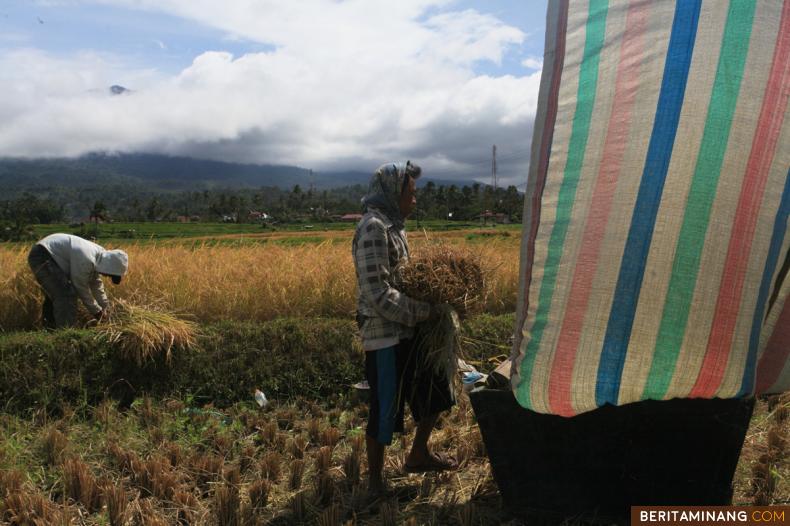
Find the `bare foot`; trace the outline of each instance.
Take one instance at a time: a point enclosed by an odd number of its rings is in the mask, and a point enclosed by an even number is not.
[[[435,472],[453,470],[457,469],[458,465],[456,461],[450,456],[439,453],[433,453],[429,452],[423,459],[419,460],[411,457],[404,463],[404,471],[408,473],[418,473]]]

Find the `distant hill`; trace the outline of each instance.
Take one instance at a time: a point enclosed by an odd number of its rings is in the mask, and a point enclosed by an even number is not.
[[[13,190],[22,189],[33,191],[50,187],[80,187],[113,184],[143,184],[151,191],[175,191],[217,188],[241,188],[271,186],[290,188],[298,184],[306,188],[310,183],[309,170],[291,166],[242,164],[151,154],[136,154],[110,155],[93,154],[74,159],[0,159],[0,186]],[[368,174],[349,172],[336,173],[314,173],[315,187],[324,188],[361,184],[368,180]]]
[[[109,91],[111,95],[115,95],[130,94],[132,91],[122,86],[118,85],[114,85],[110,86]]]
[[[243,164],[152,154],[128,154],[114,155],[92,154],[73,159],[18,159],[0,158],[0,187],[13,194],[23,191],[46,193],[54,188],[80,189],[101,186],[123,187],[129,185],[143,185],[149,192],[188,191],[218,188],[238,189],[243,188],[274,187],[289,189],[298,184],[306,190],[311,182],[309,170],[295,166]],[[363,172],[320,172],[314,171],[312,181],[318,189],[336,188],[368,183],[371,174]],[[437,184],[462,186],[465,181],[432,180]],[[428,182],[431,178],[420,178],[420,187]]]

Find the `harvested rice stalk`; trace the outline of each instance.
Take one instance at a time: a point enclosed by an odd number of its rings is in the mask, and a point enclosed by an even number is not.
[[[63,477],[65,489],[65,495],[74,502],[80,503],[91,513],[98,511],[101,507],[101,494],[100,489],[88,465],[80,459],[69,459],[64,462],[63,467]]]
[[[41,451],[46,465],[54,466],[58,464],[63,457],[65,451],[68,445],[68,441],[65,435],[53,426],[46,433],[43,438],[41,446]]]
[[[339,526],[341,523],[341,509],[338,504],[334,504],[327,508],[318,516],[317,521],[317,526]]]
[[[198,333],[197,323],[182,319],[156,305],[142,307],[123,300],[115,300],[109,318],[96,326],[96,330],[101,337],[118,346],[124,357],[141,365],[145,362],[163,354],[169,363],[173,349],[191,349],[196,347],[196,337]]]
[[[412,298],[434,304],[449,304],[462,319],[480,312],[485,300],[486,292],[486,276],[479,257],[468,251],[442,244],[425,246],[408,261],[398,267],[397,275],[398,289]]]
[[[238,488],[225,484],[216,488],[214,501],[216,518],[218,524],[230,526],[238,526],[240,523],[240,513],[241,502]]]
[[[263,479],[269,480],[274,483],[278,482],[281,476],[282,470],[282,464],[283,460],[281,455],[275,451],[271,451],[266,453],[260,462],[260,473]]]
[[[438,318],[418,325],[415,337],[416,348],[425,364],[439,375],[446,375],[451,384],[455,375],[457,359],[461,352],[460,319],[479,312],[485,302],[486,276],[479,257],[469,252],[443,244],[435,244],[423,248],[407,262],[398,268],[397,277],[398,288],[409,297],[436,305],[450,305],[449,309],[441,310]]]
[[[37,491],[33,492],[22,491],[5,494],[0,510],[0,519],[6,524],[31,525],[44,524],[69,524],[71,507],[65,507],[61,510],[46,496]]]
[[[306,491],[301,491],[293,496],[290,503],[290,507],[294,518],[299,523],[303,522],[306,516],[307,510],[307,504]]]
[[[301,487],[304,473],[305,469],[305,460],[297,459],[291,462],[291,470],[289,482],[289,488],[292,490],[297,490]]]
[[[430,368],[439,376],[445,376],[452,387],[457,369],[457,360],[462,354],[462,344],[460,336],[460,323],[458,315],[453,309],[449,308],[442,311],[437,319],[428,321],[418,324],[415,333],[415,348],[426,367]]]
[[[249,496],[251,505],[254,510],[259,510],[266,507],[273,485],[269,480],[263,479],[261,480],[257,480],[252,483],[249,488]]]
[[[108,517],[110,526],[123,526],[126,522],[128,511],[127,513],[128,502],[126,492],[122,485],[107,482],[102,486],[101,491],[102,498],[106,507]]]

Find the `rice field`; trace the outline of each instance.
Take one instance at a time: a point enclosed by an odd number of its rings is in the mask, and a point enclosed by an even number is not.
[[[467,400],[463,397],[453,411],[441,419],[432,437],[432,447],[452,454],[460,463],[460,470],[442,474],[404,475],[402,466],[415,431],[413,423],[407,419],[405,432],[388,450],[384,472],[395,492],[392,497],[376,503],[367,498],[364,489],[366,466],[363,441],[367,407],[343,396],[324,401],[298,400],[272,404],[263,411],[252,403],[240,403],[226,410],[190,406],[189,401],[138,399],[128,411],[120,411],[109,401],[94,407],[70,407],[56,420],[40,414],[31,419],[0,415],[0,521],[13,524],[148,525],[228,525],[233,526],[311,524],[324,525],[521,525],[503,511],[482,442]],[[768,403],[759,401],[735,478],[734,504],[786,504],[790,495],[784,438],[787,434],[790,400],[774,399]]]
[[[415,430],[408,417],[405,432],[388,450],[385,472],[395,491],[391,498],[374,503],[365,496],[364,428],[368,409],[344,391],[330,398],[275,400],[262,410],[250,398],[225,409],[202,405],[191,399],[137,399],[128,410],[108,399],[97,405],[65,403],[56,415],[32,408],[27,416],[0,412],[0,524],[160,525],[177,524],[246,526],[267,524],[370,525],[471,525],[520,524],[504,512],[468,399],[461,395],[458,406],[442,418],[430,441],[435,449],[450,453],[461,463],[458,472],[428,475],[405,475],[401,469]],[[280,318],[353,318],[356,286],[350,251],[350,231],[225,236],[184,240],[106,243],[106,248],[123,248],[130,253],[131,272],[120,286],[105,285],[119,308],[102,337],[121,340],[129,323],[181,325],[183,342],[203,324],[225,321],[264,321]],[[776,397],[758,401],[734,480],[734,504],[789,504],[790,478],[786,448],[790,419],[790,398]],[[425,234],[411,232],[412,251],[433,247],[437,240],[472,254],[482,264],[486,277],[481,311],[494,315],[515,310],[518,283],[519,239],[517,232],[473,230]],[[25,260],[29,246],[0,245],[0,332],[37,329],[40,293]],[[134,348],[153,351],[162,346],[151,333],[138,329]],[[156,307],[142,314],[135,305]],[[132,361],[148,360],[145,352]]]
[[[497,510],[497,492],[484,456],[484,447],[466,402],[441,421],[434,435],[435,447],[455,453],[464,466],[459,472],[440,475],[404,475],[400,470],[415,426],[407,423],[407,434],[390,448],[385,471],[398,494],[391,499],[374,504],[364,493],[365,454],[364,439],[365,406],[339,399],[326,403],[307,401],[272,405],[264,411],[244,403],[225,411],[193,408],[174,400],[157,402],[147,398],[138,401],[128,412],[120,413],[110,402],[92,409],[86,420],[69,413],[59,420],[34,422],[5,417],[0,445],[6,469],[0,470],[0,493],[7,495],[0,507],[0,520],[20,523],[37,518],[47,524],[191,524],[195,525],[320,524],[500,524],[503,516]]]
[[[350,249],[352,232],[331,232],[319,237],[319,242],[303,242],[303,237],[286,234],[261,237],[237,237],[215,239],[151,243],[107,243],[105,248],[124,248],[130,255],[130,272],[120,286],[105,284],[109,296],[145,305],[156,304],[202,323],[225,320],[262,321],[282,317],[321,317],[352,318],[356,309],[356,284]],[[492,272],[487,284],[485,312],[496,314],[514,311],[517,297],[519,252],[517,235],[486,235],[478,232],[452,232],[430,235],[431,240],[440,240],[473,251]],[[8,331],[34,328],[39,315],[40,293],[26,262],[28,245],[0,245],[0,330]],[[415,251],[427,242],[424,234],[412,233],[412,244]]]

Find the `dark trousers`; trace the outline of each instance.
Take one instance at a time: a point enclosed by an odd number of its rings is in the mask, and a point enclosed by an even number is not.
[[[28,257],[28,263],[37,281],[43,290],[45,297],[42,309],[42,321],[45,328],[57,328],[70,327],[76,325],[77,311],[77,294],[68,277],[56,263],[47,250],[42,246],[37,244],[31,250]]]
[[[386,445],[391,444],[393,432],[403,432],[403,424],[405,403],[408,402],[413,417],[418,424],[422,418],[437,414],[449,409],[455,404],[455,398],[446,375],[438,374],[427,365],[413,344],[413,340],[401,340],[398,345],[382,349],[365,352],[365,368],[366,378],[370,386],[370,408],[367,435]]]

